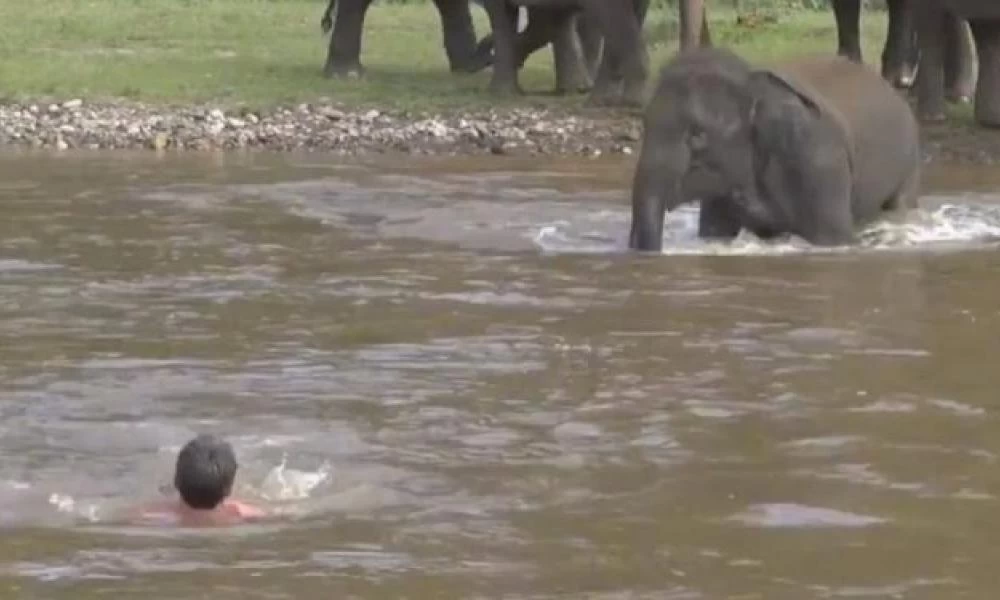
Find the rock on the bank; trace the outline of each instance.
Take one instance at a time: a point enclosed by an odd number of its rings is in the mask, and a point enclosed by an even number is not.
[[[327,104],[276,108],[265,115],[254,112],[227,112],[219,108],[203,106],[175,109],[130,102],[92,104],[76,98],[60,102],[9,104],[0,106],[0,144],[57,148],[131,148],[162,149],[255,148],[270,150],[300,149],[348,154],[389,151],[422,154],[518,153],[588,155],[631,152],[639,139],[639,124],[636,118],[611,117],[589,118],[556,115],[547,111],[525,109],[444,115],[438,114],[417,115],[373,109],[351,111]]]

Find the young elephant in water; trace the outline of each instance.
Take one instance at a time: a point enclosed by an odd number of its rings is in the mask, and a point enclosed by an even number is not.
[[[700,200],[699,237],[733,239],[743,227],[763,238],[793,233],[816,245],[841,245],[856,242],[856,228],[874,220],[886,211],[909,208],[915,204],[920,173],[920,152],[917,122],[906,100],[872,69],[836,56],[793,61],[771,68],[755,68],[725,49],[699,49],[679,54],[665,66],[645,114],[643,144],[633,180],[630,249],[660,251],[665,213],[686,202]]]

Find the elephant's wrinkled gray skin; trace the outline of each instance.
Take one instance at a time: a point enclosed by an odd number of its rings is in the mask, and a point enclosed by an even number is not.
[[[816,245],[842,245],[856,242],[856,229],[889,211],[911,208],[915,202],[920,175],[919,127],[904,97],[876,72],[841,57],[812,58],[757,70],[728,50],[702,49],[681,53],[664,67],[656,90],[645,112],[643,141],[632,187],[632,220],[629,245],[634,250],[661,251],[664,214],[684,203],[700,199],[699,237],[731,239],[744,227],[763,239],[793,233]]]
[[[1000,128],[1000,3],[993,0],[920,0],[917,6],[917,21],[918,37],[921,50],[921,66],[917,78],[918,113],[922,121],[939,121],[945,119],[944,104],[947,84],[948,53],[950,45],[948,24],[963,19],[967,20],[975,41],[979,70],[975,88],[974,111],[976,122],[985,127]]]
[[[333,28],[323,74],[329,77],[342,76],[361,76],[364,70],[360,62],[361,39],[365,16],[372,0],[330,0],[321,20],[321,27],[325,33]],[[481,70],[484,57],[476,55],[476,36],[471,16],[469,0],[433,0],[441,19],[445,49],[451,71],[470,73]],[[335,10],[336,18],[332,18]]]
[[[607,73],[603,78],[600,69],[590,97],[593,104],[618,104],[636,106],[641,105],[648,69],[648,55],[632,0],[484,0],[494,37],[494,62],[490,90],[497,94],[521,93],[517,75],[518,67],[515,30],[512,16],[517,7],[555,9],[583,9],[601,26],[604,46],[602,60],[607,66]],[[615,86],[618,81],[623,82],[620,90]]]

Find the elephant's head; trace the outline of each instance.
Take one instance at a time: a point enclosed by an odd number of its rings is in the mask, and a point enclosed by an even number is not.
[[[768,70],[746,72],[741,79],[716,76],[689,76],[671,88],[661,85],[645,115],[643,144],[633,181],[632,196],[632,223],[629,246],[634,250],[659,251],[662,247],[663,221],[666,213],[686,202],[708,197],[726,198],[738,207],[743,225],[754,231],[786,231],[791,221],[794,195],[787,188],[788,177],[803,135],[808,135],[821,110],[808,92]]]
[[[751,98],[747,92],[744,79],[716,73],[681,73],[677,77],[663,78],[646,111],[642,145],[632,184],[632,222],[629,247],[636,250],[659,251],[662,246],[663,221],[666,213],[685,203],[708,197],[729,196],[734,189],[744,187],[752,178]]]

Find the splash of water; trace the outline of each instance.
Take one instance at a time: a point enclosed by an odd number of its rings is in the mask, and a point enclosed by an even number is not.
[[[287,468],[287,455],[283,455],[281,463],[271,469],[260,485],[259,494],[268,501],[276,501],[299,500],[309,498],[312,491],[318,486],[330,478],[330,463],[324,462],[317,470],[313,472]]]
[[[76,499],[67,494],[53,493],[48,498],[49,504],[53,506],[58,512],[95,522],[99,520],[99,506],[94,503],[78,503]]]
[[[859,247],[815,247],[795,235],[767,242],[743,230],[732,242],[712,242],[699,239],[697,235],[698,206],[688,205],[668,214],[665,219],[662,254],[667,255],[744,255],[808,253],[827,253],[855,251],[859,248],[869,251],[892,251],[922,249],[959,249],[989,245],[1000,241],[1000,206],[993,204],[943,204],[931,210],[914,210],[902,221],[878,221],[859,231]],[[619,253],[627,251],[628,213],[603,211],[572,221],[562,220],[539,227],[533,237],[533,243],[545,253],[596,254]]]

